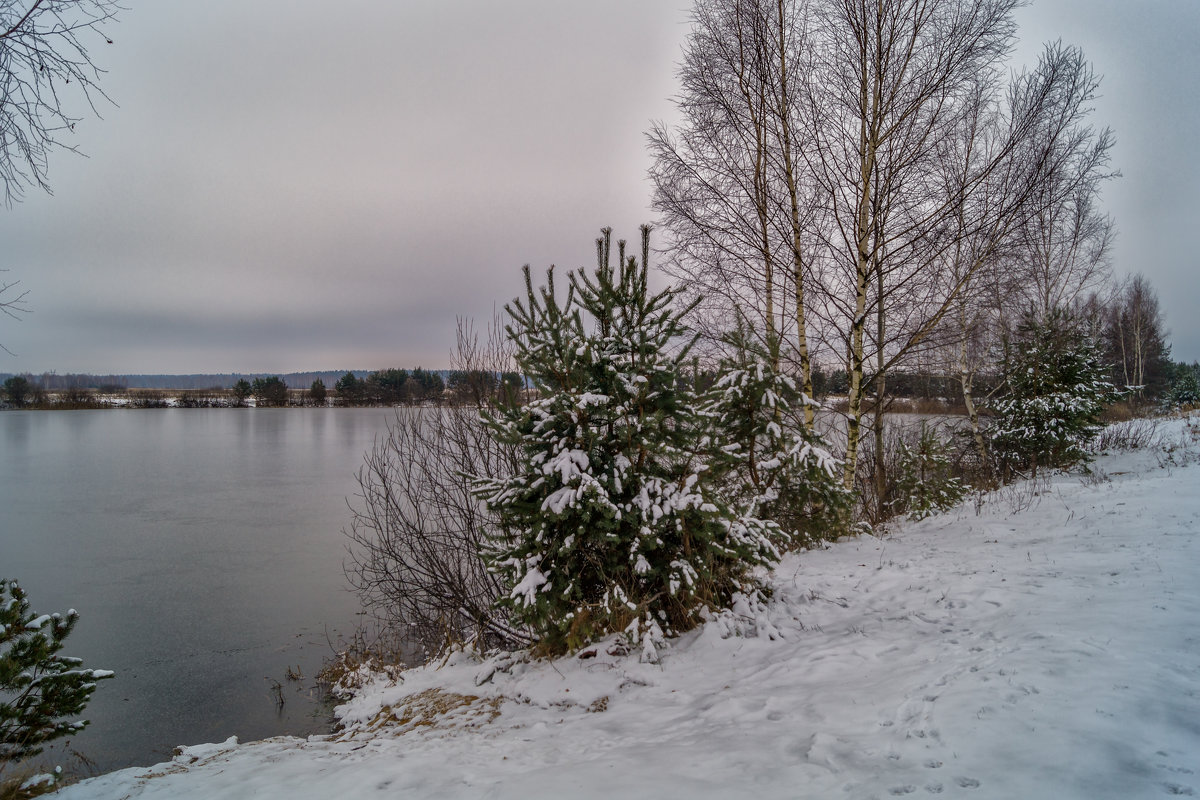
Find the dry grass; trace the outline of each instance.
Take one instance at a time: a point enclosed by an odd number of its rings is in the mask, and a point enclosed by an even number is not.
[[[385,706],[366,724],[354,727],[343,736],[345,740],[353,739],[360,733],[378,734],[386,732],[397,736],[419,728],[440,729],[476,728],[491,722],[500,715],[499,709],[504,698],[499,696],[488,698],[445,691],[439,688],[431,688],[403,698],[393,705]]]
[[[348,697],[378,675],[384,675],[390,680],[395,681],[406,666],[400,656],[399,643],[390,641],[385,644],[381,638],[369,643],[363,633],[357,633],[349,646],[335,654],[333,658],[326,660],[316,675],[317,686],[321,692],[340,698]]]
[[[0,800],[28,800],[35,797],[46,795],[63,785],[60,780],[42,782],[30,787],[24,787],[25,782],[44,772],[28,765],[23,764],[11,770],[5,770],[0,765]]]
[[[1127,401],[1120,401],[1112,404],[1106,407],[1101,414],[1100,421],[1104,423],[1126,422],[1140,415],[1138,409],[1131,403]]]

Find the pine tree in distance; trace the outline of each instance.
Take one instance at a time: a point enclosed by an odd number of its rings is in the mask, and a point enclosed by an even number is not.
[[[1030,468],[1032,475],[1041,467],[1064,468],[1087,459],[1086,445],[1100,429],[1099,418],[1104,407],[1118,398],[1114,387],[1107,381],[1098,346],[1078,319],[1067,310],[1054,308],[1042,320],[1030,312],[1026,314],[1017,328],[1016,340],[1010,348],[1004,371],[1007,393],[993,405],[998,420],[992,434],[993,450],[1007,469]]]
[[[512,538],[496,541],[487,559],[512,589],[499,601],[552,652],[576,648],[608,633],[625,630],[640,638],[647,654],[663,634],[692,628],[706,609],[727,604],[736,591],[750,589],[749,568],[778,559],[763,522],[737,516],[718,493],[700,453],[705,423],[681,368],[695,339],[683,320],[691,307],[677,307],[672,289],[651,295],[647,282],[649,227],[642,227],[642,258],[626,257],[624,240],[618,243],[617,268],[610,266],[610,229],[597,240],[597,269],[570,273],[565,298],[558,297],[552,267],[542,288],[535,289],[526,266],[525,295],[507,306],[519,370],[531,381],[536,399],[486,418],[495,435],[521,445],[524,469],[510,478],[479,478],[478,492],[498,514]]]

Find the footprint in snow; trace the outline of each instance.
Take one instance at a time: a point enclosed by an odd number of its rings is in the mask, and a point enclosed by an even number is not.
[[[909,785],[905,785],[903,786],[895,787],[889,790],[889,794],[896,796],[911,794],[917,790],[915,786]]]
[[[957,784],[963,788],[977,788],[981,785],[979,780],[973,778],[965,777],[957,779]]]
[[[1194,774],[1193,770],[1183,767],[1175,767],[1162,763],[1156,765],[1157,767],[1174,773],[1191,775]]]
[[[1163,784],[1166,794],[1176,796],[1194,796],[1194,790],[1190,787],[1168,782]]]
[[[927,768],[935,769],[943,766],[943,762],[941,761],[931,759],[925,762],[924,766]]]
[[[935,783],[926,785],[925,790],[931,794],[938,794],[942,793],[943,789],[943,785],[940,783]]]

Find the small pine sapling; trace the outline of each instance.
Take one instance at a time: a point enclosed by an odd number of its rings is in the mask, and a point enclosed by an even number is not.
[[[513,476],[477,478],[478,493],[498,515],[507,533],[485,557],[510,589],[498,601],[518,623],[528,626],[551,653],[574,649],[611,632],[641,633],[645,653],[653,653],[654,639],[695,626],[705,609],[726,604],[735,592],[752,590],[748,569],[779,557],[761,522],[736,516],[716,490],[699,453],[704,424],[681,368],[694,339],[683,319],[691,307],[678,307],[672,289],[653,294],[648,289],[649,228],[642,228],[642,261],[626,256],[620,241],[617,269],[610,267],[610,230],[597,241],[597,270],[571,272],[565,299],[557,296],[551,268],[545,286],[536,290],[525,268],[526,297],[507,306],[518,366],[533,388],[533,400],[485,416],[494,435],[521,448],[521,466]]]
[[[718,378],[705,394],[702,409],[710,424],[709,457],[717,477],[741,514],[775,523],[776,543],[783,548],[809,546],[818,541],[837,539],[847,522],[853,499],[838,477],[839,462],[830,454],[820,436],[803,424],[804,407],[819,405],[796,388],[796,383],[779,369],[779,343],[776,338],[763,345],[750,339],[743,327],[724,338],[730,353],[719,363]]]
[[[993,406],[998,422],[991,433],[993,449],[1003,467],[1010,471],[1028,466],[1034,476],[1040,467],[1067,468],[1088,458],[1086,447],[1101,427],[1099,419],[1104,407],[1118,398],[1113,385],[1106,380],[1100,350],[1078,319],[1068,311],[1055,308],[1043,320],[1028,312],[1018,326],[1016,340],[1010,345],[1004,367],[1004,376],[1007,392]]]
[[[1164,405],[1169,409],[1189,410],[1200,406],[1200,370],[1194,365],[1180,364],[1175,365],[1174,373],[1164,400]]]
[[[915,446],[911,447],[901,439],[898,444],[897,467],[898,476],[894,490],[895,496],[888,504],[893,513],[906,513],[911,520],[919,520],[957,506],[966,495],[967,487],[955,476],[945,443],[939,438],[934,430],[922,422]]]
[[[41,753],[44,743],[80,731],[89,722],[76,718],[90,700],[99,680],[113,677],[112,671],[81,668],[81,659],[62,656],[58,654],[78,618],[77,613],[35,615],[24,592],[14,581],[0,579],[0,766],[7,761],[16,761]]]

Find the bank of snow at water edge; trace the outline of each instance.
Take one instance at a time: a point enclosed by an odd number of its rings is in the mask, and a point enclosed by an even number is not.
[[[638,654],[622,655],[614,640],[553,663],[480,662],[461,653],[443,665],[411,670],[395,683],[379,677],[338,710],[347,731],[338,737],[195,745],[164,765],[119,771],[65,788],[61,800],[88,798],[568,798],[654,797],[855,798],[940,795],[968,798],[1147,798],[1200,794],[1200,474],[1196,430],[1174,420],[1159,431],[1173,446],[1101,456],[1092,479],[1059,475],[1035,497],[1031,484],[1018,485],[951,514],[895,528],[886,539],[866,537],[787,557],[770,578],[775,595],[766,608],[716,620],[674,642],[657,664],[639,663]]]

